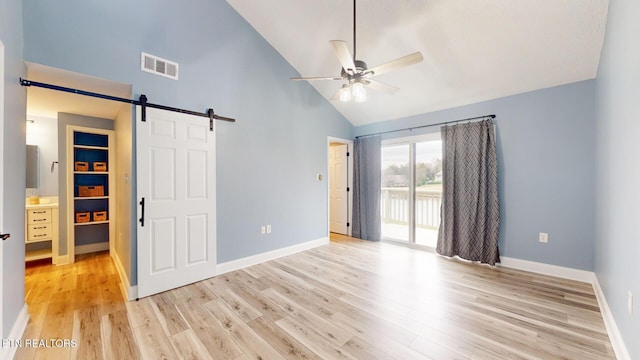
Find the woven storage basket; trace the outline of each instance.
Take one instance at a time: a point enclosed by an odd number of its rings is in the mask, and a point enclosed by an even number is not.
[[[105,210],[101,211],[93,211],[93,221],[106,221],[107,219],[107,211]]]
[[[104,196],[104,186],[102,185],[96,185],[94,186],[79,186],[78,193],[80,198],[81,197],[91,197]]]
[[[96,172],[106,172],[107,170],[106,162],[93,162],[93,171]]]
[[[90,221],[90,213],[88,212],[76,212],[75,216],[76,222],[77,223],[85,223]]]
[[[74,164],[74,170],[77,171],[88,171],[88,162],[76,161]]]

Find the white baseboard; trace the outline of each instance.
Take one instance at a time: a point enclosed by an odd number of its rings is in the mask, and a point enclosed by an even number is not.
[[[324,237],[318,239],[295,245],[247,257],[222,263],[216,265],[216,271],[217,275],[237,270],[271,260],[321,246],[329,244],[329,237]]]
[[[608,305],[606,298],[598,280],[597,276],[593,276],[593,287],[600,309],[608,335],[615,353],[618,360],[632,360],[623,339],[620,333],[614,317]]]
[[[104,251],[108,251],[109,249],[109,242],[104,242],[100,243],[90,244],[85,245],[81,245],[75,246],[75,255],[85,254],[90,253]]]
[[[566,279],[584,282],[592,284],[595,276],[593,272],[543,263],[501,256],[499,266],[532,272],[540,274],[558,277]]]
[[[554,265],[507,257],[501,257],[501,262],[499,266],[510,268],[577,281],[585,282],[591,284],[598,302],[602,317],[614,351],[618,360],[631,360],[630,356],[607,302],[604,294],[600,286],[597,276],[593,272],[565,267]]]
[[[113,259],[120,278],[120,288],[124,297],[129,301],[137,299],[137,286],[131,286],[125,270],[117,252],[112,250],[110,253]]]
[[[18,316],[9,334],[5,339],[14,340],[20,340],[22,337],[28,323],[29,317],[28,307],[26,302],[18,315]],[[17,351],[18,347],[0,347],[0,359],[13,359]]]
[[[54,262],[55,265],[65,265],[70,264],[69,257],[68,253],[67,255],[64,255],[55,257]]]

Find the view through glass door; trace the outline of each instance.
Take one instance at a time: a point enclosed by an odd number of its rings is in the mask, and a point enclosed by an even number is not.
[[[392,240],[409,241],[409,222],[410,218],[409,189],[411,184],[410,151],[410,144],[400,144],[402,145],[382,146],[381,211],[381,231],[382,237]]]
[[[438,140],[436,141],[425,141],[415,143],[415,182],[414,186],[415,192],[415,243],[428,246],[435,248],[440,220],[440,214],[442,194],[442,142]]]
[[[383,143],[382,154],[382,177],[381,202],[382,238],[388,240],[401,241],[435,248],[440,220],[440,213],[442,194],[442,162],[441,143],[439,134],[430,134],[419,138],[403,139],[396,139]]]

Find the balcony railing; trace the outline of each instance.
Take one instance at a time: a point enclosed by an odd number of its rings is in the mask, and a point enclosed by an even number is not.
[[[382,187],[382,201],[381,205],[382,211],[382,222],[390,224],[409,224],[409,189],[400,187]],[[421,228],[438,230],[440,221],[440,212],[442,200],[442,191],[428,190],[417,188],[416,192],[415,207],[416,227]]]

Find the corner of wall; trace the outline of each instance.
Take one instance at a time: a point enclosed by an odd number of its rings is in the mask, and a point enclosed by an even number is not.
[[[631,358],[619,329],[609,306],[605,295],[600,285],[597,275],[593,275],[593,283],[592,283],[594,290],[608,335],[615,353],[618,360],[631,360]]]

